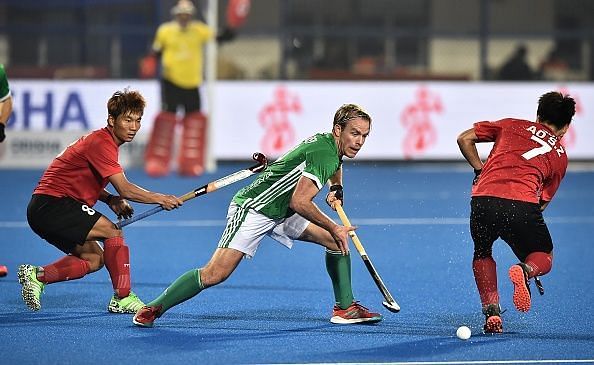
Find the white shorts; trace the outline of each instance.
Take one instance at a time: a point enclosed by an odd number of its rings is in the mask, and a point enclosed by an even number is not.
[[[250,258],[254,256],[259,245],[264,236],[268,236],[279,242],[288,248],[292,248],[293,240],[298,239],[306,229],[310,222],[296,213],[287,218],[279,219],[272,219],[252,209],[244,209],[232,201],[228,209],[226,226],[218,245],[219,248],[232,248],[244,253],[246,258]]]

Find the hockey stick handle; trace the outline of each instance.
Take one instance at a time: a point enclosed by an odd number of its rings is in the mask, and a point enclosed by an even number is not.
[[[256,173],[258,173],[265,169],[268,163],[267,158],[261,153],[257,152],[252,155],[254,160],[258,161],[256,164],[248,168],[233,173],[218,179],[191,191],[181,196],[180,199],[184,202],[205,194],[213,192],[221,188],[249,177]],[[126,219],[116,223],[116,227],[120,229],[130,224],[148,217],[165,209],[161,206],[157,206],[153,208],[128,219]]]
[[[355,231],[351,230],[349,234],[357,250],[361,256],[367,256],[366,252],[362,244]],[[338,214],[340,219],[344,226],[352,226],[350,221],[343,209],[341,204],[338,202],[333,205]]]
[[[383,304],[387,309],[393,312],[397,312],[400,311],[400,307],[389,291],[373,265],[355,231],[351,230],[349,234],[366,267],[385,300]],[[339,201],[338,201],[333,205],[336,210],[340,219],[344,226],[352,226]]]

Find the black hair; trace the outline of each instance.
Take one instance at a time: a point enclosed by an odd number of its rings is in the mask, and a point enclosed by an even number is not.
[[[571,123],[571,121],[575,113],[575,102],[573,98],[568,95],[564,95],[558,92],[549,92],[542,95],[539,99],[538,104],[537,115],[540,121],[546,123],[553,125],[558,129],[560,129]]]
[[[142,115],[146,106],[146,102],[143,96],[137,91],[132,91],[127,88],[120,91],[116,91],[108,101],[107,103],[108,115],[116,119],[124,113],[134,113]]]

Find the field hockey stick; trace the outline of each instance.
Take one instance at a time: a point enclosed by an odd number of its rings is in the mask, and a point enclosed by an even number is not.
[[[185,202],[199,196],[216,191],[221,188],[239,181],[258,173],[265,169],[268,163],[266,156],[261,153],[257,152],[251,157],[258,162],[249,168],[238,171],[218,179],[200,187],[181,196],[179,199]],[[126,219],[116,223],[117,228],[120,229],[130,224],[155,214],[165,209],[160,205],[149,210],[128,219]]]
[[[540,295],[544,295],[544,287],[538,276],[535,276],[534,278],[536,286]]]
[[[373,265],[355,231],[350,230],[349,234],[368,271],[371,275],[375,283],[385,299],[382,303],[385,308],[392,312],[396,313],[400,311],[400,307],[391,294],[383,282],[377,271]],[[338,201],[333,205],[336,210],[344,226],[352,226],[340,203]]]

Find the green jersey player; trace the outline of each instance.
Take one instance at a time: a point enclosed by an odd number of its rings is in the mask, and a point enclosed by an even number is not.
[[[239,264],[243,257],[253,257],[264,236],[269,236],[289,248],[295,239],[319,244],[325,248],[327,270],[332,282],[336,301],[330,322],[342,324],[380,322],[382,318],[381,314],[371,312],[354,300],[351,284],[350,256],[348,246],[348,232],[356,228],[338,225],[318,208],[313,200],[327,180],[332,185],[325,201],[330,205],[337,199],[342,200],[342,172],[341,161],[343,157],[354,158],[363,145],[370,131],[371,118],[363,109],[353,104],[345,104],[339,108],[335,114],[331,133],[316,134],[302,142],[265,169],[254,182],[239,191],[232,200],[228,210],[226,227],[211,259],[203,268],[190,270],[178,278],[159,296],[136,313],[132,322],[138,326],[149,327],[168,309],[193,297],[206,288],[216,285],[227,279]]]
[[[7,77],[4,67],[1,63],[0,66],[0,143],[4,141],[5,137],[5,128],[9,118],[12,112],[12,99]]]
[[[1,63],[0,66],[0,143],[4,141],[5,137],[5,127],[10,116],[12,112],[12,99],[7,78],[4,67]],[[5,274],[7,270],[6,266],[0,264],[0,275],[1,277],[3,272]]]

